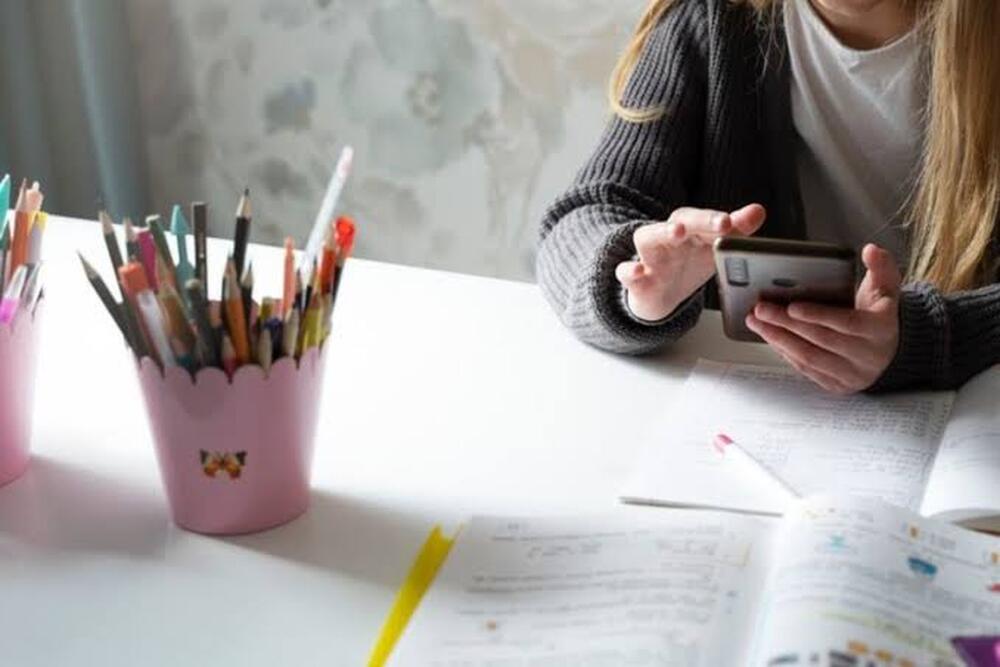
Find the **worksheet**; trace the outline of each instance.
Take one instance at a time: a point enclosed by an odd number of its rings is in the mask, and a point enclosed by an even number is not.
[[[738,470],[726,465],[710,445],[715,435],[725,434],[802,496],[817,494],[876,496],[891,503],[919,512],[955,397],[953,392],[921,392],[874,396],[865,395],[839,396],[826,393],[790,368],[699,362],[683,388],[679,403],[646,433],[647,447],[621,497],[630,502],[718,508],[779,515],[787,508],[788,497],[765,484],[755,484]]]
[[[960,666],[951,638],[1000,634],[1000,538],[982,535],[868,498],[811,498],[795,502],[783,519],[694,510],[663,510],[637,516],[536,519],[473,519],[464,527],[387,663],[399,667],[533,667],[548,666],[711,667],[734,664],[773,667]]]
[[[488,666],[519,667],[532,665],[681,665],[693,667],[739,664],[738,657],[748,655],[752,619],[756,616],[776,525],[772,519],[728,516],[719,513],[664,511],[645,519],[474,519],[467,524],[389,661],[393,665]]]
[[[838,502],[819,499],[798,505],[785,519],[779,534],[754,664],[787,666],[832,665],[960,666],[951,643],[952,637],[1000,634],[1000,540],[940,522],[923,519],[903,510],[858,499]]]

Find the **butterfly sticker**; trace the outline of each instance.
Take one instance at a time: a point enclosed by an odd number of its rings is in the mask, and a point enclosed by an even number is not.
[[[203,471],[205,475],[211,478],[215,478],[221,473],[228,474],[231,480],[239,479],[246,462],[247,452],[243,451],[234,453],[209,452],[201,449],[200,454],[200,460]]]

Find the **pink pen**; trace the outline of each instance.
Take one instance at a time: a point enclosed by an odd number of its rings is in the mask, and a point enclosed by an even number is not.
[[[0,303],[0,324],[10,324],[13,320],[18,310],[27,275],[27,265],[19,265],[15,271]]]
[[[748,477],[758,478],[763,483],[779,489],[791,499],[801,498],[801,494],[784,481],[725,434],[718,434],[713,439],[712,443],[714,448],[724,459],[727,465],[731,465],[740,469],[742,474]]]

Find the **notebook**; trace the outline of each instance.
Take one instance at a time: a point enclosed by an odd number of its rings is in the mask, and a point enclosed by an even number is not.
[[[1000,538],[978,534],[871,499],[857,497],[841,500],[817,497],[796,503],[783,519],[709,511],[658,511],[601,518],[478,518],[470,520],[442,557],[445,561],[396,642],[381,643],[382,652],[371,666],[458,665],[462,667],[560,665],[708,666],[745,664],[774,666],[961,665],[951,638],[995,634],[1000,630]],[[387,630],[399,616],[396,609],[387,621]]]
[[[734,440],[775,475],[802,494],[872,495],[922,514],[984,530],[1000,532],[1000,374],[1000,366],[971,379],[959,392],[922,392],[877,396],[837,396],[825,393],[790,369],[699,361],[679,395],[679,402],[650,424],[639,460],[621,495],[626,502],[722,509],[780,515],[789,500],[726,465],[711,447],[712,438],[721,433]]]

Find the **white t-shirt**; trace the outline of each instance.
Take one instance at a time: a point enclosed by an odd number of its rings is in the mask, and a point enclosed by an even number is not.
[[[791,105],[794,125],[798,135],[797,161],[808,239],[845,244],[859,249],[867,242],[876,242],[891,251],[902,264],[906,258],[906,236],[902,211],[917,175],[923,138],[923,110],[926,97],[926,81],[921,72],[922,48],[916,29],[882,48],[861,51],[845,47],[827,27],[809,0],[786,0],[784,14],[791,70]]]

